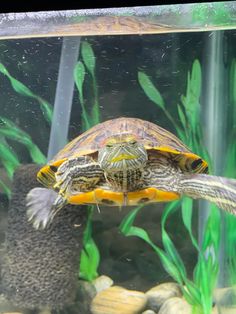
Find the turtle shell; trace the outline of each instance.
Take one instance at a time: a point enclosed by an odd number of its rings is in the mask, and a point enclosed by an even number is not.
[[[45,186],[52,187],[55,182],[55,173],[60,165],[69,158],[94,154],[103,146],[108,138],[115,135],[130,134],[134,135],[140,143],[142,143],[147,150],[154,153],[157,151],[167,155],[176,162],[183,171],[197,173],[206,173],[208,170],[207,162],[197,155],[191,152],[188,147],[184,144],[174,135],[168,131],[153,123],[136,118],[131,118],[123,117],[121,118],[113,119],[99,124],[86,131],[67,144],[63,149],[59,151],[51,161],[39,171],[38,178]]]

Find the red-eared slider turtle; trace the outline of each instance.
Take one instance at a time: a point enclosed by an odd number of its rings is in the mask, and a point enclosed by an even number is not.
[[[167,202],[177,199],[183,195],[198,199],[206,199],[216,204],[221,208],[236,215],[236,180],[213,176],[207,174],[208,169],[207,162],[197,155],[193,153],[176,137],[166,130],[150,122],[134,118],[118,118],[96,125],[70,142],[46,165],[37,173],[38,180],[48,189],[47,194],[44,188],[37,188],[30,191],[27,197],[28,214],[29,220],[33,220],[35,228],[44,227],[52,220],[55,215],[66,203],[75,204],[103,204],[113,206],[126,206],[154,202]]]

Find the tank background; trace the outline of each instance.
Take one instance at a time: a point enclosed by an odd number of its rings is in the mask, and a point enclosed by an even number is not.
[[[204,56],[204,37],[211,33],[180,33],[178,34],[165,34],[138,36],[102,36],[85,38],[92,44],[96,57],[96,72],[102,120],[122,116],[134,116],[154,122],[175,133],[173,126],[169,124],[160,109],[148,100],[137,81],[137,70],[143,70],[151,76],[170,109],[171,113],[175,114],[180,95],[185,92],[187,72],[190,68],[194,59],[198,58],[201,62]],[[96,213],[94,217],[94,238],[101,252],[100,274],[106,274],[112,277],[116,283],[126,287],[144,290],[154,283],[170,280],[167,276],[154,253],[140,240],[136,238],[126,238],[118,233],[117,228],[123,217],[129,210],[125,209],[121,211],[109,208],[103,208],[100,214]],[[11,74],[39,95],[53,104],[57,80],[62,40],[61,38],[46,38],[0,41],[0,49],[1,61]],[[13,91],[6,77],[1,76],[1,115],[10,119],[31,135],[32,139],[42,150],[46,155],[50,129],[41,112],[37,103],[30,99],[20,96]],[[197,257],[187,236],[184,227],[175,221],[181,221],[178,212],[169,223],[169,231],[174,240],[181,255],[182,253],[190,276]],[[136,223],[148,231],[156,242],[161,246],[160,220],[163,204],[144,207]],[[69,132],[69,140],[77,136],[81,129],[81,110],[78,99],[78,94],[75,89]],[[8,141],[16,150],[23,164],[31,161],[28,153],[22,145]],[[232,42],[236,35],[235,31],[226,31],[225,40]],[[89,103],[90,87],[88,83],[85,92],[85,103]],[[194,227],[197,234],[197,212],[195,212]],[[231,47],[232,54],[235,48],[236,41]]]

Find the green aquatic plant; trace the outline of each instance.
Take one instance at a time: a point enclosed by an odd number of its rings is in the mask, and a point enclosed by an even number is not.
[[[229,78],[230,86],[229,90],[230,100],[232,111],[231,109],[230,115],[232,118],[231,125],[232,123],[232,130],[229,138],[229,142],[228,149],[226,153],[226,159],[224,173],[225,176],[236,178],[236,167],[235,169],[236,161],[236,144],[235,140],[236,136],[236,59],[234,58],[231,63]],[[228,276],[227,280],[230,285],[236,285],[236,246],[235,242],[236,236],[236,220],[231,215],[227,214],[225,218],[225,228],[227,231],[225,237],[225,251],[227,263],[228,272]]]
[[[156,246],[151,240],[147,232],[143,229],[133,225],[134,220],[140,209],[136,208],[124,219],[120,227],[121,231],[128,236],[137,236],[141,238],[151,246],[157,254],[162,262],[163,266],[170,276],[180,284],[185,298],[188,303],[192,305],[193,313],[200,314],[207,314],[211,313],[212,307],[212,300],[213,290],[216,284],[219,266],[217,259],[219,250],[220,232],[220,217],[219,212],[213,204],[212,209],[204,229],[202,242],[199,246],[197,239],[194,237],[192,227],[192,219],[193,203],[192,199],[186,197],[182,199],[167,205],[164,210],[161,221],[163,249]],[[179,121],[179,125],[169,112],[165,103],[160,93],[147,75],[143,72],[138,72],[138,78],[140,85],[147,96],[155,105],[162,109],[165,115],[174,126],[179,138],[194,151],[200,155],[210,163],[210,159],[206,150],[202,142],[202,133],[200,119],[200,105],[199,100],[201,92],[201,65],[197,59],[193,63],[191,72],[188,72],[186,94],[181,96],[181,101],[177,106]],[[181,210],[183,223],[189,234],[192,243],[198,254],[198,260],[195,267],[192,280],[188,279],[184,263],[179,254],[166,230],[167,219],[181,206]]]
[[[83,236],[83,248],[81,252],[80,262],[79,273],[79,278],[83,279],[87,281],[91,281],[98,277],[98,269],[100,261],[100,255],[99,250],[92,236],[92,219],[94,210],[94,206],[88,206],[88,215],[86,227]]]
[[[17,168],[20,163],[20,162],[16,154],[12,149],[7,142],[5,137],[1,136],[0,146],[1,158],[1,162],[5,169],[9,178],[12,179],[15,169]]]
[[[146,230],[139,227],[134,226],[134,221],[141,207],[138,207],[128,214],[120,226],[120,229],[123,234],[127,236],[136,236],[142,239],[152,247],[160,259],[164,268],[175,281],[179,284],[182,289],[183,294],[188,303],[192,305],[195,313],[197,314],[206,313],[211,313],[212,303],[211,296],[212,298],[212,289],[214,288],[216,281],[216,277],[218,270],[218,265],[214,261],[214,257],[210,254],[207,258],[200,249],[192,233],[191,218],[191,214],[184,216],[184,224],[189,232],[192,242],[199,254],[199,260],[196,267],[195,267],[193,280],[188,279],[185,265],[166,230],[166,220],[180,207],[181,203],[180,201],[175,201],[166,206],[162,216],[161,222],[162,238],[164,249],[162,249],[156,245],[154,243],[150,238]],[[191,199],[186,198],[185,204],[183,208],[188,211],[192,208]],[[204,242],[208,247],[209,240]],[[207,231],[207,226],[205,230]]]
[[[128,214],[120,225],[120,229],[123,234],[127,236],[137,236],[143,240],[151,246],[160,259],[165,270],[181,287],[184,297],[188,303],[192,305],[194,314],[210,314],[212,309],[212,292],[216,283],[218,271],[218,261],[217,263],[214,250],[218,250],[219,240],[219,234],[215,231],[215,227],[210,219],[209,219],[204,231],[205,235],[201,250],[193,235],[191,221],[192,214],[191,207],[192,209],[191,199],[185,198],[185,204],[181,206],[183,211],[187,211],[189,215],[183,215],[184,224],[188,231],[192,242],[199,254],[199,258],[195,268],[192,280],[188,279],[185,265],[166,230],[166,224],[167,220],[181,205],[181,201],[176,201],[171,203],[166,206],[162,216],[161,222],[162,238],[164,249],[157,246],[150,238],[146,230],[140,227],[134,226],[134,221],[141,207],[136,208]],[[213,251],[209,251],[211,247]],[[220,219],[218,219],[219,224]]]
[[[12,146],[9,145],[8,140],[14,141],[25,146],[30,154],[32,161],[36,163],[41,164],[46,162],[46,157],[34,143],[29,134],[24,131],[12,121],[5,117],[0,117],[0,139],[1,137],[0,146],[0,162],[3,166],[9,178],[12,179],[15,170],[21,162],[14,150]],[[11,75],[4,65],[0,62],[0,73],[8,78],[14,91],[19,94],[23,96],[35,99],[39,104],[42,111],[43,115],[48,122],[51,123],[52,115],[52,106],[46,101],[32,92],[29,88],[22,83]],[[0,185],[2,189],[7,195],[10,199],[11,193],[10,189],[0,178]]]
[[[12,179],[14,172],[21,162],[17,155],[11,146],[10,147],[7,141],[10,140],[15,141],[19,143],[24,145],[27,149],[30,155],[32,160],[36,163],[41,164],[46,162],[46,158],[40,150],[36,144],[34,144],[30,136],[25,131],[21,130],[18,126],[8,119],[3,117],[0,117],[0,156],[0,161],[4,168],[9,178]],[[9,187],[0,180],[0,185],[9,198],[11,193]]]
[[[41,151],[36,144],[34,144],[31,138],[25,131],[21,130],[18,126],[8,119],[3,117],[0,117],[0,135],[6,137],[4,138],[10,139],[19,143],[23,144],[28,150],[31,157],[32,161],[38,164],[42,164],[46,163],[46,158],[44,154]]]
[[[9,185],[6,185],[1,179],[0,181],[0,187],[5,194],[7,195],[8,199],[10,199],[11,195],[11,189],[7,186]]]
[[[91,281],[95,279],[98,275],[98,274],[97,270],[99,265],[100,259],[100,254],[96,244],[93,239],[92,236],[92,218],[94,209],[93,206],[88,206],[88,212],[89,210],[88,218],[86,226],[83,237],[83,249],[81,253],[80,262],[80,268],[79,277],[87,281]]]
[[[74,77],[75,83],[79,93],[79,98],[82,110],[82,116],[83,130],[86,130],[99,123],[100,121],[100,113],[98,97],[98,92],[95,72],[96,62],[95,56],[93,50],[91,46],[88,42],[85,41],[81,43],[81,52],[82,60],[77,63],[74,70]],[[92,104],[90,112],[86,109],[85,105],[83,89],[84,88],[85,78],[86,74],[89,74],[92,81],[92,85],[93,93]]]
[[[201,90],[201,67],[199,61],[195,60],[192,67],[191,74],[189,71],[187,74],[187,84],[186,91],[185,95],[181,95],[181,102],[177,104],[178,115],[180,126],[177,122],[172,116],[168,110],[166,105],[160,93],[154,85],[148,76],[144,72],[138,71],[138,81],[144,92],[147,96],[157,107],[162,109],[167,118],[172,124],[175,128],[178,136],[182,141],[197,153],[210,162],[210,159],[207,150],[206,150],[202,141],[202,133],[200,119],[200,105],[199,101]]]
[[[78,61],[75,67],[74,72],[74,79],[77,89],[78,89],[79,99],[82,111],[82,130],[85,131],[100,122],[100,112],[99,107],[97,85],[95,71],[96,61],[95,56],[91,45],[85,41],[81,43],[81,52],[82,60]],[[94,206],[88,206],[88,211],[89,211],[87,223],[86,228],[84,232],[83,243],[83,249],[81,253],[79,277],[90,282],[98,276],[97,270],[99,265],[100,260],[100,256],[99,251],[92,237],[92,219],[94,208]],[[93,102],[91,112],[89,113],[85,105],[83,89],[84,89],[85,79],[88,74],[90,75],[92,80],[93,96]]]
[[[16,154],[6,141],[5,137],[1,136],[0,137],[0,162],[3,166],[6,172],[8,177],[12,180],[13,175],[16,168],[19,166],[20,162]],[[0,179],[0,186],[3,191],[8,196],[9,200],[11,195],[11,190],[9,186]]]
[[[43,114],[46,120],[47,120],[50,124],[52,120],[52,116],[53,110],[51,104],[50,104],[45,100],[39,96],[33,93],[29,88],[19,81],[13,77],[2,63],[0,63],[0,72],[8,78],[12,86],[12,87],[15,91],[16,92],[23,96],[35,99],[39,104]]]

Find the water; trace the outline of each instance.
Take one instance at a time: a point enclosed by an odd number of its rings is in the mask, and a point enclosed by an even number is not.
[[[28,221],[25,212],[25,197],[30,188],[37,186],[35,179],[39,167],[28,164],[43,164],[68,142],[84,131],[87,126],[118,117],[135,117],[155,123],[178,136],[196,153],[205,158],[209,158],[212,174],[235,178],[236,148],[235,141],[236,103],[235,85],[236,81],[236,63],[235,58],[236,32],[233,26],[216,23],[213,18],[208,30],[203,32],[204,19],[195,20],[195,25],[188,17],[182,24],[178,19],[167,28],[168,20],[164,12],[158,12],[161,26],[157,32],[155,18],[147,14],[145,22],[154,24],[138,24],[143,30],[143,34],[139,34],[131,18],[122,29],[122,23],[115,28],[104,26],[113,25],[110,17],[97,24],[99,33],[90,34],[92,28],[88,26],[87,35],[78,29],[68,27],[62,14],[48,29],[42,27],[37,39],[33,25],[29,25],[28,35],[20,30],[18,35],[12,33],[12,29],[7,23],[0,45],[1,122],[0,126],[1,146],[1,232],[2,262],[1,291],[14,305],[1,301],[1,311],[15,311],[23,308],[52,311],[73,312],[89,313],[89,297],[81,280],[93,280],[98,274],[109,276],[115,284],[125,288],[144,292],[161,283],[175,282],[184,265],[186,273],[182,278],[190,278],[202,297],[199,305],[196,296],[191,299],[195,313],[210,313],[212,302],[216,304],[221,313],[234,313],[236,296],[234,291],[236,263],[235,248],[235,218],[215,209],[211,209],[210,203],[185,200],[183,215],[180,208],[173,210],[165,223],[165,204],[147,205],[140,210],[133,224],[145,230],[155,244],[176,258],[178,251],[183,263],[178,262],[174,274],[166,271],[167,265],[148,243],[136,236],[128,237],[122,234],[120,224],[134,208],[95,207],[86,229],[88,211],[86,206],[67,208],[59,213],[50,227],[42,231],[36,231]],[[87,235],[83,243],[92,256],[92,260],[87,261],[85,255],[79,258],[82,247],[82,232]],[[161,220],[174,244],[169,250],[165,232],[161,227]],[[150,95],[150,84],[142,83],[141,78],[149,79],[153,83],[154,100]],[[51,16],[45,15],[39,18],[41,25]],[[203,247],[199,255],[195,246],[197,241]],[[20,164],[26,165],[17,172],[13,179],[13,173]],[[187,7],[181,7],[179,11],[182,15]],[[80,281],[78,286],[79,259],[80,263]],[[204,289],[211,289],[208,295]],[[61,28],[54,30],[58,23]],[[98,261],[98,250],[100,254],[99,266]],[[173,263],[169,254],[168,260]],[[54,32],[54,37],[48,36]],[[8,200],[11,196],[10,206]]]

